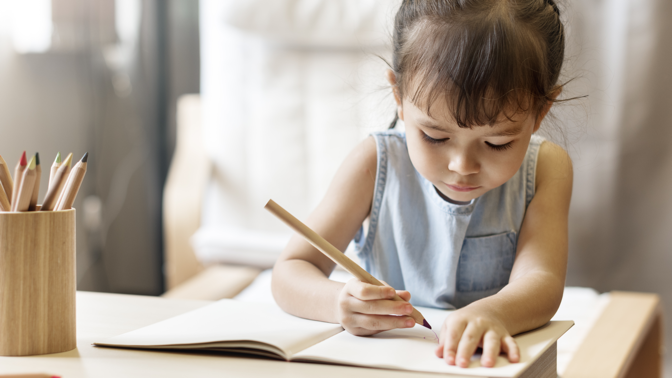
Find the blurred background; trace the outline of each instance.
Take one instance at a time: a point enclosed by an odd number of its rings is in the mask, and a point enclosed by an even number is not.
[[[199,93],[199,56],[198,1],[72,0],[29,0],[24,2],[0,1],[0,134],[0,153],[11,167],[15,165],[22,151],[39,152],[44,166],[49,168],[59,150],[64,156],[71,152],[77,160],[86,152],[90,152],[89,169],[75,205],[77,209],[78,284],[81,289],[154,295],[163,293],[161,209],[162,189],[175,142],[175,100],[182,93]],[[40,201],[46,193],[46,185],[41,186]]]
[[[0,154],[12,168],[23,150],[40,153],[42,164],[49,166],[58,152],[73,153],[76,160],[89,151],[89,171],[77,199],[77,239],[78,289],[159,296],[217,262],[261,269],[269,267],[288,236],[283,227],[260,210],[265,200],[272,197],[303,218],[323,194],[336,167],[352,146],[369,132],[386,128],[395,111],[383,79],[384,58],[389,58],[391,20],[399,2],[390,0],[225,0],[26,0],[0,3]],[[570,257],[567,285],[593,288],[600,292],[622,290],[658,293],[667,307],[667,324],[672,324],[672,151],[672,85],[671,2],[664,0],[568,0],[560,2],[568,33],[564,80],[571,80],[562,96],[589,96],[554,107],[554,117],[543,126],[545,135],[566,147],[574,160],[575,182],[570,218]],[[178,144],[178,127],[195,129],[178,166],[171,166]],[[165,183],[170,181],[175,188],[166,205]],[[667,353],[667,376],[672,377],[672,362]],[[672,345],[672,327],[667,327],[667,345]],[[168,210],[175,221],[163,227]]]

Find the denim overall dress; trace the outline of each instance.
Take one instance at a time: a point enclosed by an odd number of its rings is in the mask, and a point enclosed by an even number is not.
[[[489,191],[465,205],[458,205],[446,201],[437,193],[432,183],[419,174],[411,163],[407,149],[405,133],[396,131],[373,133],[377,147],[377,171],[374,195],[368,230],[360,229],[355,238],[355,250],[367,271],[396,289],[410,291],[412,305],[446,309],[461,308],[479,299],[495,294],[508,283],[515,257],[518,237],[526,210],[535,193],[535,172],[538,152],[544,138],[533,135],[522,165],[515,175],[503,185]]]

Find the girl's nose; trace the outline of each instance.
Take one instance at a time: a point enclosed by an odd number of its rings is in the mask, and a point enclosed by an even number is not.
[[[460,152],[458,153],[454,153],[450,158],[449,164],[448,166],[449,170],[463,176],[475,174],[480,171],[480,165],[477,160],[471,157],[465,152]]]

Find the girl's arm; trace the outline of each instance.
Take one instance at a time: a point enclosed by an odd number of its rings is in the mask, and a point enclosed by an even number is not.
[[[540,146],[536,174],[536,194],[527,209],[518,240],[517,254],[508,285],[495,295],[482,299],[456,311],[447,318],[441,332],[441,342],[436,352],[437,356],[442,357],[451,365],[468,366],[471,357],[480,344],[483,348],[481,362],[482,366],[493,366],[500,349],[507,353],[511,362],[518,362],[519,356],[517,345],[511,336],[543,325],[552,318],[560,304],[563,294],[567,263],[568,243],[568,216],[573,177],[571,160],[565,151],[554,143],[546,142]]]
[[[272,290],[275,300],[284,311],[300,317],[342,324],[351,333],[361,335],[376,333],[386,329],[412,327],[415,322],[408,316],[389,316],[393,314],[409,315],[412,309],[408,303],[391,301],[395,293],[393,288],[370,285],[357,280],[352,280],[346,284],[329,280],[328,277],[334,268],[334,263],[298,235],[294,235],[276,263],[273,271]],[[324,198],[305,223],[341,251],[346,248],[370,212],[375,184],[377,160],[375,139],[369,137],[357,146],[346,159],[335,176]],[[411,299],[408,292],[398,291],[398,295],[407,300]]]

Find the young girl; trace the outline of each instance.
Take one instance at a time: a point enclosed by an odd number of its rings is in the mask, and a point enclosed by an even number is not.
[[[354,335],[369,335],[389,329],[414,327],[409,303],[392,301],[395,292],[414,305],[456,310],[442,324],[436,355],[452,365],[466,367],[477,348],[482,347],[481,365],[491,367],[502,350],[511,362],[519,361],[519,350],[512,336],[547,323],[558,308],[563,293],[567,256],[567,224],[572,185],[572,166],[565,150],[534,135],[561,90],[558,79],[564,57],[564,30],[554,0],[404,0],[395,18],[393,68],[386,73],[397,103],[397,119],[405,122],[405,132],[391,131],[376,133],[361,143],[342,164],[325,197],[306,223],[342,251],[354,238],[358,254],[368,271],[391,286],[373,286],[354,279],[345,284],[328,280],[335,264],[297,235],[293,237],[275,266],[272,287],[275,300],[285,311],[301,317],[338,323]],[[361,225],[368,218],[366,234]]]

